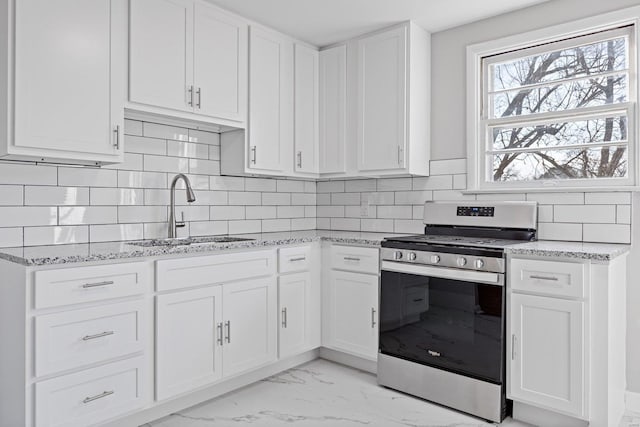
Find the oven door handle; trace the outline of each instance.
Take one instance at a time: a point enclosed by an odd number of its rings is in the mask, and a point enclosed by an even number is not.
[[[499,273],[472,271],[422,265],[400,263],[389,261],[383,261],[381,269],[386,271],[442,278],[471,282],[475,282],[501,286],[504,286],[504,275]]]

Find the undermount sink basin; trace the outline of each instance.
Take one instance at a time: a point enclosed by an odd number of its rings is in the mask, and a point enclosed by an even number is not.
[[[227,243],[247,241],[251,241],[256,239],[225,236],[214,236],[210,237],[201,237],[179,238],[156,239],[130,243],[133,245],[145,247],[166,247],[189,246],[212,244],[219,243]]]

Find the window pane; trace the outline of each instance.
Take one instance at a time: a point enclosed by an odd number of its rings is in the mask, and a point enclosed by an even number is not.
[[[627,146],[623,147],[606,147],[582,149],[550,150],[535,152],[504,154],[491,156],[493,176],[488,181],[523,181],[598,178],[622,178],[627,176]]]
[[[555,50],[550,46],[551,51],[536,55],[532,55],[501,63],[494,64],[490,68],[491,77],[490,82],[492,91],[504,89],[516,88],[526,85],[555,81],[568,78],[585,77],[605,72],[620,71],[627,69],[626,53],[627,49],[627,37],[620,37],[615,39],[598,42],[562,50]]]
[[[614,104],[628,102],[628,79],[626,74],[595,77],[547,86],[516,90],[489,95],[489,102],[492,107],[490,113],[492,118],[526,115],[530,114],[570,110],[581,108]]]
[[[545,124],[529,125],[518,127],[497,127],[490,130],[493,136],[493,150],[527,148],[560,147],[570,145],[594,143],[626,141],[628,137],[627,132],[627,116],[623,115],[579,120]]]

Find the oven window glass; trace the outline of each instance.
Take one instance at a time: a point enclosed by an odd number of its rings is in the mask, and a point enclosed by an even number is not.
[[[384,354],[447,370],[496,383],[502,383],[504,316],[504,287],[481,284],[470,282],[383,271],[381,283],[380,308],[380,351]]]

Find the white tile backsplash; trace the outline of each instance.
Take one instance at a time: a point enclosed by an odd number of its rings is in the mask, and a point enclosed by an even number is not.
[[[75,205],[89,205],[89,188],[85,187],[62,187],[40,186],[26,186],[24,189],[24,204],[28,206],[52,206]]]
[[[23,197],[24,187],[15,185],[0,185],[0,205],[7,206],[14,206],[23,204]],[[45,187],[48,188],[53,188],[51,187]]]
[[[74,186],[97,187],[117,187],[117,171],[115,170],[92,168],[70,167],[58,167],[58,186]]]
[[[24,231],[24,245],[28,246],[58,244],[77,243],[87,243],[89,240],[89,226],[54,226],[52,227],[26,227]]]
[[[70,225],[93,224],[113,224],[118,222],[117,220],[118,216],[117,207],[113,206],[106,207],[98,206],[78,206],[76,207],[59,207],[58,212],[59,218],[58,225]]]

